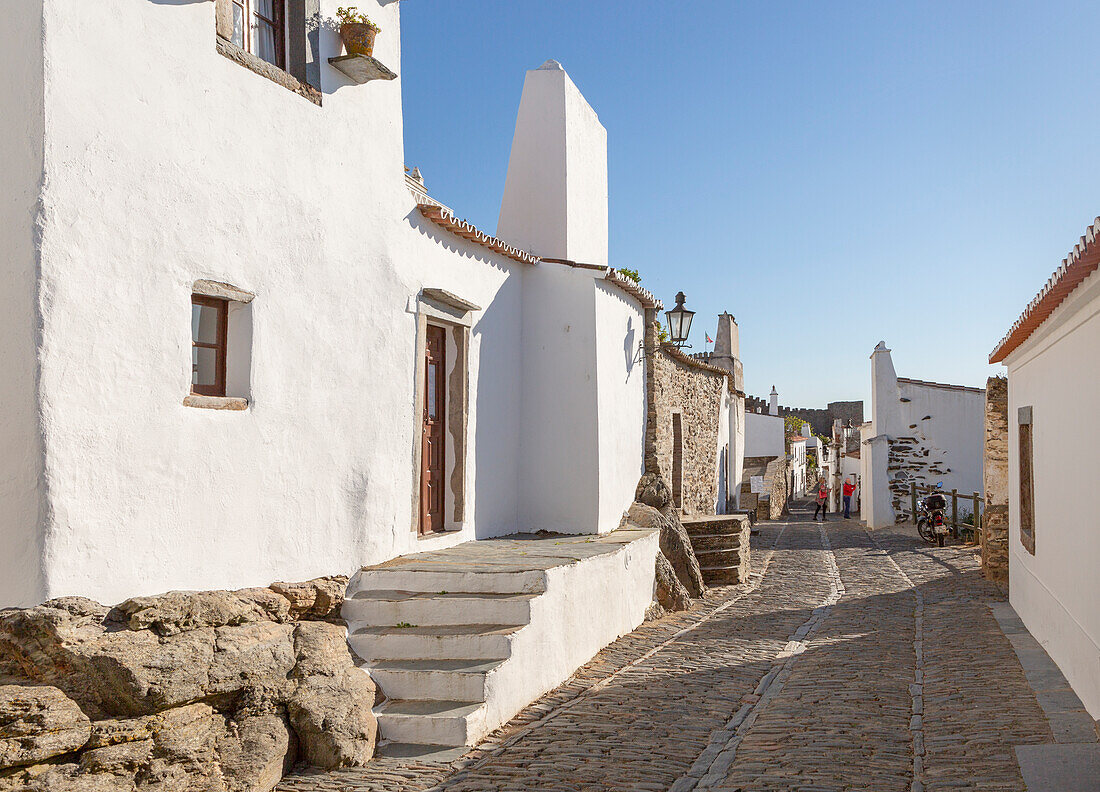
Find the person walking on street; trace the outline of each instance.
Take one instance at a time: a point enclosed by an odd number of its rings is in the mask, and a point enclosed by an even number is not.
[[[829,491],[826,481],[823,478],[819,480],[817,490],[815,511],[813,518],[816,522],[819,512],[821,515],[821,521],[826,522],[827,502]]]
[[[850,519],[851,500],[856,487],[853,477],[849,477],[844,483],[842,487],[843,505],[844,512],[843,513],[844,519]]]

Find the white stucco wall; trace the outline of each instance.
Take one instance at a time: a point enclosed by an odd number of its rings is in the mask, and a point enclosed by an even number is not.
[[[38,47],[33,16],[4,27],[0,58],[19,79],[0,92],[0,130],[41,142],[41,151],[0,146],[22,188],[5,193],[1,220],[13,285],[4,295],[2,361],[21,377],[1,384],[5,410],[0,429],[22,460],[42,459],[42,475],[22,461],[3,468],[3,563],[19,573],[0,583],[0,606],[77,593],[107,602],[168,589],[231,588],[354,570],[402,554],[525,529],[584,533],[614,528],[638,481],[645,406],[642,366],[629,367],[625,348],[632,329],[641,334],[641,306],[594,281],[594,271],[516,263],[451,234],[419,215],[404,183],[400,79],[353,85],[327,64],[322,67],[322,108],[216,53],[213,3],[44,0],[46,43]],[[466,519],[449,533],[418,539],[414,527],[417,296],[424,287],[442,288],[478,305],[470,335]],[[183,406],[190,384],[190,294],[198,278],[227,282],[253,293],[246,412],[221,412]],[[46,176],[39,252],[41,425],[35,420],[34,249],[29,227],[43,160]],[[358,7],[382,26],[374,56],[401,74],[398,3],[368,0]],[[324,32],[321,59],[340,52],[334,32]],[[336,1],[322,0],[322,16],[335,16]]]
[[[745,413],[745,457],[773,456],[782,458],[785,454],[784,435],[784,422],[782,417],[749,412]]]
[[[731,492],[738,508],[740,507],[740,502],[745,452],[745,422],[746,414],[744,397],[736,396],[730,412],[730,432],[729,439],[732,456],[731,473],[732,478],[731,487]]]
[[[0,522],[0,604],[31,604],[41,600],[45,584],[42,567],[40,526],[44,494],[42,475],[42,447],[36,395],[37,367],[35,353],[38,290],[35,277],[38,264],[36,244],[39,190],[43,175],[43,101],[42,0],[31,0],[8,12],[0,29],[0,72],[6,76],[0,85],[0,171],[4,185],[0,195],[0,356]]]
[[[605,282],[594,280],[592,286],[594,293],[598,435],[598,527],[600,532],[615,530],[632,502],[643,468],[646,411],[644,351],[642,347],[644,332],[644,312],[637,300]]]
[[[1097,464],[1093,444],[1082,441],[1082,416],[1096,415],[1100,407],[1100,276],[1095,272],[1065,301],[1026,343],[1007,357],[1009,384],[1009,571],[1010,601],[1028,628],[1056,662],[1093,717],[1100,719],[1100,577],[1097,573],[1100,543],[1094,499],[1090,497],[1096,485]],[[1018,407],[1032,406],[1033,428],[1035,555],[1030,554],[1021,544],[1019,505],[1019,436]]]

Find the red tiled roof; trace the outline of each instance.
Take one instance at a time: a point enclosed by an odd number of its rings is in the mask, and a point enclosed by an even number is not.
[[[1061,266],[1054,272],[1038,295],[1030,302],[1021,315],[990,354],[989,363],[1001,362],[1028,339],[1050,316],[1054,311],[1100,264],[1100,217],[1097,217],[1076,246],[1062,262]]]
[[[437,204],[419,203],[418,208],[422,215],[433,222],[457,235],[506,257],[522,263],[535,264],[539,261],[538,257],[517,248],[497,238],[484,233],[466,221],[456,218],[450,210]]]
[[[663,310],[663,305],[652,293],[640,286],[640,284],[632,278],[612,268],[608,268],[604,279],[609,281],[628,294],[636,298],[645,308],[652,308],[658,311]]]
[[[799,435],[797,436],[792,436],[789,441],[793,443],[796,442],[805,442],[808,438]]]
[[[612,268],[557,259],[544,259],[515,247],[498,238],[486,234],[467,221],[458,219],[449,208],[436,203],[431,203],[418,200],[417,208],[424,217],[455,234],[499,254],[520,262],[534,265],[543,262],[562,264],[576,268],[607,270],[604,279],[637,300],[645,307],[659,311],[663,310],[663,304],[650,292],[639,285],[636,281]]]

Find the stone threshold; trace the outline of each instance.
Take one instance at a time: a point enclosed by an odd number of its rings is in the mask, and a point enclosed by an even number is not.
[[[1096,792],[1100,787],[1100,738],[1096,724],[1060,670],[1042,646],[1030,633],[1009,602],[995,602],[990,605],[995,620],[1015,651],[1030,686],[1049,723],[1054,739],[1054,744],[1024,745],[1015,747],[1018,764],[1029,792]]]

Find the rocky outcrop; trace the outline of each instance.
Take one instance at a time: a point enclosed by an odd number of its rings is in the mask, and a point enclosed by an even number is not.
[[[29,687],[14,685],[0,686],[0,770],[16,766],[34,764],[56,756],[74,751],[84,746],[91,734],[91,721],[72,700],[57,688],[49,686]]]
[[[638,527],[659,530],[661,551],[655,571],[657,586],[656,601],[665,610],[683,610],[690,606],[690,597],[701,597],[707,589],[689,537],[673,504],[671,491],[659,473],[645,473],[637,485],[635,502],[629,507],[625,521]]]
[[[54,600],[34,608],[0,612],[0,673],[20,683],[0,687],[0,792],[7,789],[50,790],[221,790],[225,792],[269,792],[299,756],[325,769],[365,764],[373,755],[376,731],[372,708],[376,691],[367,673],[357,668],[346,642],[346,628],[337,620],[346,577],[229,592],[177,592],[131,599],[111,609],[81,597]]]

